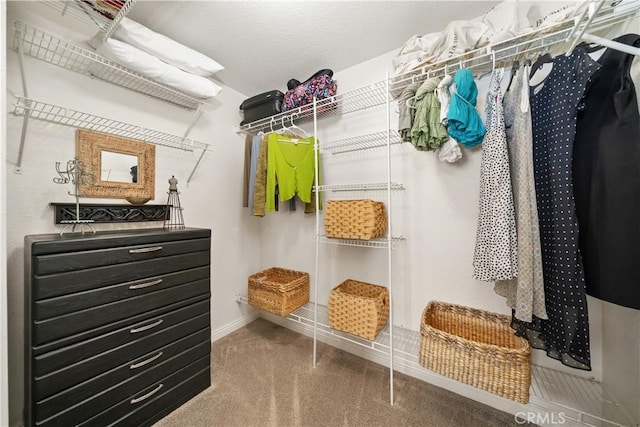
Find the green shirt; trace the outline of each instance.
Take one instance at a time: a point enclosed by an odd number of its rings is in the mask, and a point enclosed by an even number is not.
[[[305,203],[311,202],[311,195],[315,177],[314,156],[315,139],[313,136],[305,138],[297,138],[276,133],[272,133],[268,137],[267,173],[266,196],[266,211],[275,211],[275,188],[277,183],[279,191],[279,201],[286,201],[297,195]]]

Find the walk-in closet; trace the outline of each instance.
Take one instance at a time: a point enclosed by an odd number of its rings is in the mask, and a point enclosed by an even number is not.
[[[0,426],[175,426],[486,425],[640,426],[640,3],[636,0],[536,1],[414,1],[408,2],[51,0],[3,2],[3,124],[0,241]]]

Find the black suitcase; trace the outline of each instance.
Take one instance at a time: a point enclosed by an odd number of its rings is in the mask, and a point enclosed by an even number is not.
[[[244,114],[244,120],[239,124],[242,125],[267,117],[280,113],[284,95],[280,90],[273,90],[249,98],[242,102],[239,108]]]

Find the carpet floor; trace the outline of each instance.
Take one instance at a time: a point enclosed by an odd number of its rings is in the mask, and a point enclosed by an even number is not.
[[[158,422],[155,427],[182,427],[239,426],[243,427],[334,426],[425,426],[444,427],[517,426],[514,416],[400,373],[395,373],[395,405],[389,405],[389,369],[322,343],[318,343],[317,368],[312,368],[312,339],[261,318],[215,342],[212,346],[212,386]]]

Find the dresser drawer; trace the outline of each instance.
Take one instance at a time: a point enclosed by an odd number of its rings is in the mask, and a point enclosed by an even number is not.
[[[34,303],[32,315],[35,320],[41,320],[108,303],[145,294],[210,277],[209,266],[192,269],[143,279],[114,285],[73,294],[38,301]]]
[[[39,359],[44,355],[48,353],[51,355],[63,352],[63,347],[73,346],[76,352],[80,353],[84,347],[90,350],[92,355],[110,348],[113,347],[110,337],[120,332],[122,336],[126,336],[125,340],[130,341],[138,337],[132,337],[128,331],[131,325],[153,318],[158,318],[164,316],[168,316],[171,312],[197,304],[202,308],[203,312],[209,310],[209,303],[210,299],[208,295],[202,295],[197,297],[191,298],[173,303],[166,306],[124,319],[73,335],[63,337],[58,340],[49,342],[38,346],[31,347],[30,352],[33,357]],[[88,346],[82,346],[82,341],[87,341]],[[184,319],[192,317],[186,313]],[[168,323],[168,319],[165,318],[164,326]],[[106,345],[107,347],[100,349],[100,345]]]
[[[198,393],[210,386],[210,361],[208,357],[204,357],[184,368],[168,376],[151,386],[141,389],[107,410],[79,424],[84,427],[95,427],[117,425],[128,427],[146,425],[152,418],[165,415]]]
[[[210,247],[210,239],[194,239],[190,240],[157,243],[149,245],[137,245],[87,251],[34,256],[32,269],[39,275],[43,275],[84,269],[156,258],[161,258],[173,255],[202,251],[208,251]]]
[[[39,377],[35,377],[35,397],[36,401],[49,396],[92,377],[135,359],[201,329],[209,328],[210,320],[210,315],[207,313],[162,330],[159,330],[142,338],[127,344],[112,349],[64,368]],[[159,320],[154,322],[149,322],[140,328],[156,325],[160,326]]]
[[[157,308],[170,303],[202,295],[208,295],[210,290],[209,279],[204,279],[139,296],[71,313],[45,320],[35,321],[33,327],[33,343],[37,345],[86,330],[122,319]]]
[[[154,277],[165,274],[198,267],[208,266],[210,262],[210,251],[201,251],[188,254],[184,254],[114,265],[47,275],[34,275],[32,279],[32,299],[37,300],[59,296],[88,290],[130,281]]]
[[[131,343],[149,335],[153,334],[179,324],[183,322],[210,313],[210,303],[209,299],[203,299],[195,303],[172,311],[161,313],[154,313],[150,316],[142,316],[134,321],[128,320],[120,322],[119,327],[111,332],[88,339],[81,340],[74,344],[45,353],[39,354],[33,358],[33,372],[36,377],[42,377],[68,366],[76,364],[86,359],[90,359],[115,348]],[[160,320],[164,321],[154,328],[131,334],[131,329],[156,323]],[[136,357],[132,354],[130,359]]]
[[[75,425],[109,408],[122,400],[123,396],[129,396],[139,391],[155,384],[171,373],[175,372],[201,358],[210,356],[210,333],[208,329],[192,335],[144,356],[139,360],[135,360],[122,366],[37,403],[35,411],[38,425],[63,427]],[[175,349],[187,345],[188,349],[180,352]]]

